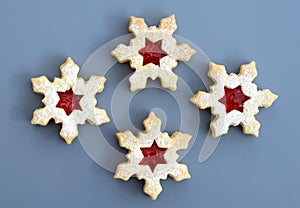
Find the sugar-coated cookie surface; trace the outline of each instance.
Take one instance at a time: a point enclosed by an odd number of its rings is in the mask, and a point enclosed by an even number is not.
[[[160,78],[162,87],[172,90],[176,90],[178,77],[172,70],[177,64],[177,60],[188,61],[195,51],[186,44],[178,45],[176,43],[176,39],[173,38],[173,34],[177,28],[176,20],[174,14],[166,18],[161,19],[159,27],[154,26],[148,27],[143,18],[139,18],[132,16],[130,18],[129,31],[135,35],[135,38],[131,39],[129,46],[121,44],[117,46],[117,48],[113,50],[111,54],[121,63],[130,61],[130,66],[136,70],[129,79],[132,91],[145,88],[148,78],[155,79]]]
[[[145,180],[144,191],[146,193],[154,200],[156,199],[162,190],[160,179],[166,179],[168,175],[172,176],[176,181],[180,181],[184,179],[191,178],[186,165],[177,163],[178,155],[176,152],[181,149],[186,149],[191,138],[190,134],[185,134],[178,132],[173,133],[171,137],[165,132],[161,132],[161,121],[152,111],[144,121],[145,132],[139,132],[137,136],[134,135],[128,130],[121,133],[117,133],[116,135],[119,141],[120,146],[129,150],[128,154],[126,156],[128,161],[118,165],[115,173],[114,178],[118,178],[127,181],[131,176],[135,175],[139,180],[143,179]]]
[[[95,94],[103,91],[106,79],[102,76],[91,76],[89,80],[85,81],[81,78],[77,77],[80,68],[75,64],[73,60],[69,57],[64,64],[59,67],[62,75],[61,78],[55,78],[53,82],[51,82],[44,76],[31,79],[34,92],[45,95],[42,101],[45,105],[43,108],[37,109],[34,112],[31,122],[33,124],[47,125],[50,119],[54,119],[55,123],[62,123],[62,128],[60,132],[61,137],[65,140],[67,144],[71,144],[73,140],[78,134],[77,124],[84,124],[86,120],[91,124],[95,125],[99,125],[110,121],[105,110],[95,107],[97,102],[95,98]]]
[[[250,63],[241,66],[239,74],[232,73],[228,75],[224,66],[213,63],[210,63],[208,75],[215,83],[210,88],[210,92],[208,93],[200,91],[191,98],[191,102],[201,109],[211,108],[212,114],[216,116],[210,125],[213,137],[217,137],[227,133],[230,125],[236,126],[240,124],[242,125],[244,133],[253,135],[257,137],[259,136],[260,123],[255,119],[255,115],[259,112],[258,108],[263,107],[267,108],[271,106],[274,101],[279,97],[267,89],[257,90],[257,85],[252,82],[257,75],[256,65],[254,61]]]

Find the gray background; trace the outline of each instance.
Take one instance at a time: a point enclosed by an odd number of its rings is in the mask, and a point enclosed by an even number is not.
[[[0,9],[1,111],[1,124],[2,136],[0,140],[0,207],[102,207],[115,206],[130,207],[171,206],[247,208],[260,207],[300,207],[300,166],[299,109],[300,103],[298,87],[300,70],[297,64],[299,59],[300,29],[299,0],[276,1],[246,0],[174,1],[153,0],[149,1],[118,0],[102,1],[64,1],[60,0],[42,1],[37,0],[19,1],[0,1]],[[199,152],[208,129],[209,119],[209,111],[202,111],[200,133],[194,146],[183,162],[188,164],[192,179],[177,183],[171,179],[161,182],[164,190],[155,202],[142,193],[143,182],[132,179],[127,182],[113,179],[111,173],[104,170],[91,160],[82,148],[77,138],[69,147],[58,135],[61,126],[50,124],[46,127],[32,126],[30,122],[33,110],[41,106],[41,96],[32,93],[30,78],[45,75],[51,79],[55,76],[60,76],[58,68],[64,61],[67,56],[72,56],[80,66],[100,46],[117,37],[127,33],[129,15],[143,16],[150,25],[157,25],[160,19],[173,13],[176,14],[178,29],[176,33],[197,44],[215,62],[225,64],[230,72],[238,72],[239,66],[252,60],[256,60],[259,76],[255,81],[260,88],[269,88],[280,96],[271,108],[261,110],[257,118],[262,124],[259,139],[242,134],[240,127],[231,128],[229,134],[223,137],[216,151],[208,161],[203,164],[197,162]],[[139,93],[134,99],[130,108],[131,120],[141,128],[141,122],[152,107],[166,107],[167,116],[171,118],[166,130],[171,133],[178,128],[179,110],[173,99],[167,94],[159,90],[148,89]],[[127,64],[115,66],[109,73],[105,92],[98,96],[98,105],[106,108],[111,116],[108,98],[118,80],[131,72]],[[195,92],[204,88],[200,80],[194,80],[192,71],[181,62],[175,72],[189,82]],[[113,124],[101,126],[112,144],[118,148],[113,130]]]

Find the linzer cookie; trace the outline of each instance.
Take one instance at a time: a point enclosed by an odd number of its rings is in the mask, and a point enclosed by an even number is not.
[[[176,131],[170,138],[167,132],[161,132],[161,120],[155,116],[155,115],[152,111],[144,121],[145,132],[140,132],[137,137],[128,130],[124,132],[116,134],[119,141],[119,145],[129,150],[128,154],[126,156],[128,160],[127,162],[119,164],[115,173],[114,177],[127,181],[131,176],[136,175],[139,180],[143,179],[145,180],[144,191],[146,193],[154,200],[156,199],[162,190],[160,183],[160,179],[166,179],[168,175],[172,176],[176,181],[180,181],[184,179],[190,178],[190,176],[186,165],[177,163],[178,156],[177,151],[181,149],[186,149],[191,138],[190,134],[184,134]]]
[[[255,115],[259,112],[258,108],[261,107],[269,108],[278,96],[274,94],[268,89],[258,90],[256,84],[252,83],[257,75],[256,64],[254,62],[240,66],[240,71],[238,75],[233,73],[228,75],[224,66],[211,63],[209,69],[208,76],[215,82],[210,88],[210,92],[208,93],[200,91],[190,99],[192,103],[193,103],[201,109],[210,108],[212,113],[216,116],[210,125],[213,137],[217,137],[227,133],[230,125],[236,126],[240,124],[242,125],[244,133],[253,135],[257,137],[259,136],[260,123],[255,119]]]
[[[162,87],[172,90],[176,90],[178,77],[172,70],[177,64],[177,60],[188,61],[195,51],[186,44],[177,45],[176,40],[173,36],[173,34],[177,28],[174,14],[169,17],[165,18],[160,21],[160,26],[158,27],[154,26],[148,27],[143,18],[139,18],[132,16],[130,18],[129,31],[135,35],[135,38],[131,39],[129,47],[122,44],[112,51],[112,55],[121,63],[130,61],[130,66],[136,70],[129,79],[131,91],[135,91],[146,87],[147,79],[150,78],[153,80],[159,77],[160,78]]]
[[[86,120],[93,125],[99,125],[110,121],[105,110],[95,107],[96,103],[95,94],[103,91],[106,79],[102,76],[91,76],[89,80],[86,82],[81,78],[77,77],[80,68],[75,64],[71,58],[68,58],[65,63],[60,66],[60,70],[62,75],[61,78],[55,78],[53,82],[51,82],[44,76],[33,78],[32,79],[33,92],[45,95],[42,101],[45,105],[43,108],[37,109],[34,112],[31,122],[33,124],[47,125],[50,119],[54,119],[55,123],[62,123],[62,128],[60,132],[61,137],[65,140],[67,144],[71,144],[73,140],[78,134],[77,125],[80,124],[84,124]]]

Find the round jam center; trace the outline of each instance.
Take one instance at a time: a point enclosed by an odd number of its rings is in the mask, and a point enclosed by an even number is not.
[[[145,47],[140,50],[139,49],[139,54],[143,56],[143,66],[148,64],[151,63],[160,66],[160,59],[166,56],[167,56],[167,54],[166,52],[162,50],[161,45],[162,47],[162,40],[160,40],[156,42],[152,42],[146,38],[145,41]]]
[[[244,102],[245,102],[251,98],[247,96],[243,93],[241,86],[239,86],[233,89],[225,87],[224,88],[225,95],[218,101],[226,106],[226,112],[228,113],[232,111],[233,110],[237,110],[241,112],[243,112],[243,108]]]
[[[157,164],[166,164],[166,162],[163,156],[167,149],[168,148],[161,148],[157,145],[155,141],[154,142],[150,148],[140,148],[142,152],[144,157],[139,164],[140,165],[147,165],[151,168],[152,172],[153,172]]]
[[[70,115],[73,111],[74,110],[82,110],[79,103],[83,95],[75,95],[72,90],[73,89],[70,89],[64,92],[58,92],[59,97],[60,99],[57,105],[55,106],[58,108],[63,108],[67,115]]]

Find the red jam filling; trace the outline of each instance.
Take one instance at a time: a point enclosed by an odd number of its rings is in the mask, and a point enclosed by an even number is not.
[[[218,101],[221,103],[225,105],[226,107],[226,112],[228,113],[232,111],[233,110],[237,110],[241,112],[243,112],[243,108],[244,102],[245,102],[251,98],[247,96],[243,93],[241,86],[239,86],[233,89],[229,88],[228,89],[225,85],[224,89],[225,95]]]
[[[166,162],[163,156],[167,149],[168,148],[160,148],[156,143],[156,141],[155,140],[150,148],[140,148],[144,156],[144,157],[139,164],[140,165],[147,165],[151,168],[152,172],[153,172],[157,164],[166,164]]]
[[[139,50],[139,54],[143,56],[143,66],[148,64],[151,63],[160,66],[160,59],[166,56],[167,56],[167,54],[166,52],[162,50],[161,45],[162,47],[162,40],[156,41],[157,42],[152,42],[146,38],[145,41],[145,47]]]
[[[63,108],[67,115],[70,115],[73,111],[74,110],[82,110],[79,103],[83,95],[75,95],[72,90],[73,89],[70,89],[64,92],[58,92],[59,97],[60,99],[57,105],[55,106],[58,108]]]

